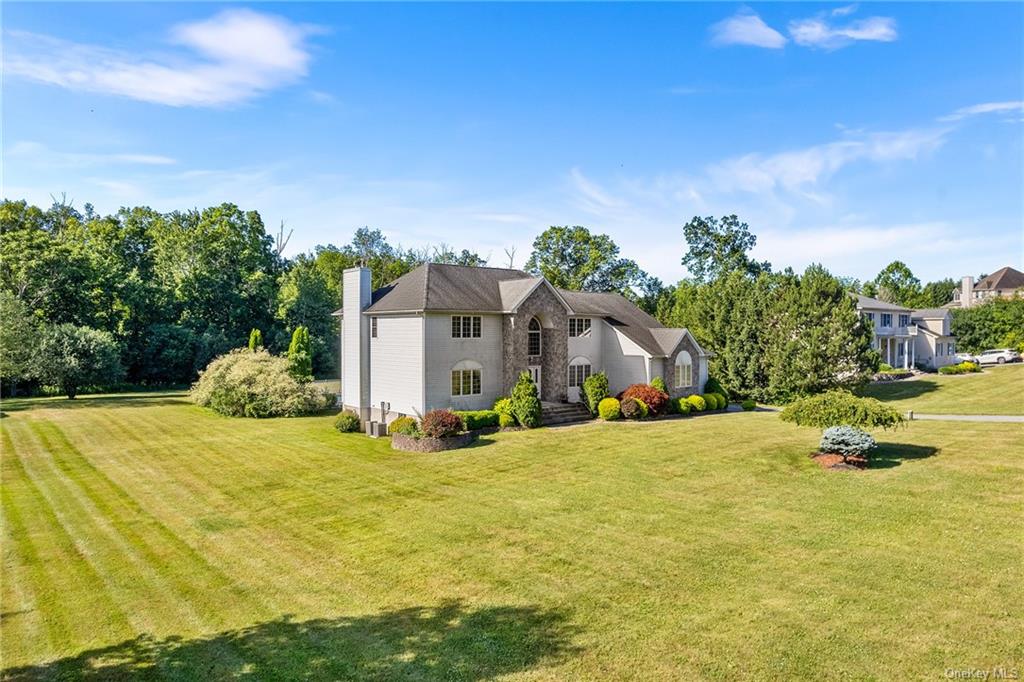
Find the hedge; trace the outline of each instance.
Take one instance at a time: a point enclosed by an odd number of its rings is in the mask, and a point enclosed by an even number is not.
[[[471,431],[489,427],[494,427],[499,426],[500,413],[494,410],[478,410],[476,411],[455,411],[454,413],[462,418],[465,430]]]

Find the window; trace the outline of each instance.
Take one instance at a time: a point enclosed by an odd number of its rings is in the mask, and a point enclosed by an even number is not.
[[[692,360],[690,354],[686,351],[682,351],[677,356],[675,362],[675,388],[683,388],[692,386]]]
[[[588,359],[583,357],[579,357],[573,359],[568,368],[569,372],[568,385],[571,388],[577,388],[582,387],[584,382],[592,373],[592,367]]]
[[[375,316],[371,318],[371,338],[377,338],[378,334],[378,318]]]
[[[939,343],[936,343],[936,356],[939,356],[943,355],[943,345],[941,342],[937,342]]]
[[[462,316],[456,315],[451,317],[452,324],[451,329],[451,334],[452,338],[481,338],[481,316]]]
[[[870,324],[870,326],[874,326],[875,319],[875,315],[871,312],[866,312],[868,313],[864,313],[864,317]]]
[[[892,313],[881,313],[881,327],[886,328],[892,328]]]
[[[898,320],[900,327],[906,327],[910,325],[910,315],[906,314],[900,314]]]
[[[947,354],[950,355],[954,355],[955,351],[955,344],[953,343],[948,343],[947,346]]]
[[[542,331],[540,323],[536,318],[532,318],[528,326],[528,356],[540,356],[542,349]]]
[[[591,319],[587,318],[572,318],[568,320],[569,326],[569,337],[589,336],[591,327]]]
[[[480,395],[482,391],[481,386],[481,378],[482,366],[476,362],[465,360],[455,365],[451,372],[451,396],[457,396]]]

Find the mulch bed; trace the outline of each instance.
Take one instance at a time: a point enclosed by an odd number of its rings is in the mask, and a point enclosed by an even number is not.
[[[814,460],[824,469],[835,470],[861,470],[866,469],[868,463],[865,458],[851,457],[844,459],[842,455],[816,452],[808,455]]]

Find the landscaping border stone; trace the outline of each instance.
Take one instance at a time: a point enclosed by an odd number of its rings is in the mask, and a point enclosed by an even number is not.
[[[476,440],[479,432],[468,432],[454,436],[439,438],[422,436],[418,438],[403,434],[393,434],[391,444],[393,449],[411,452],[438,452],[466,447]]]

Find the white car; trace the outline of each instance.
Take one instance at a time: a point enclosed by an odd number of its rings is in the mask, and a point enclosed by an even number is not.
[[[1008,362],[1016,362],[1021,360],[1021,356],[1016,350],[1005,348],[1003,349],[991,349],[983,351],[978,355],[978,359],[981,364],[1004,364]]]
[[[972,354],[968,353],[958,353],[954,356],[957,362],[970,362],[976,364],[980,364],[980,361],[977,355]]]

